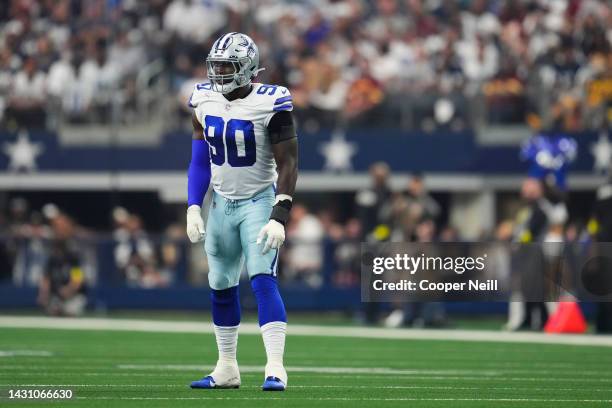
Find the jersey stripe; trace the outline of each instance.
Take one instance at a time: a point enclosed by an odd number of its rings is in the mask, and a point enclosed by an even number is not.
[[[290,101],[292,100],[292,96],[291,95],[283,97],[276,99],[276,100],[273,105],[278,105],[283,103],[284,102]]]
[[[293,105],[290,103],[288,104],[287,104],[279,106],[275,106],[273,109],[273,111],[282,111],[291,110],[293,109]]]
[[[277,274],[277,266],[278,254],[279,250],[277,249],[274,257],[270,267],[271,274],[274,278]]]

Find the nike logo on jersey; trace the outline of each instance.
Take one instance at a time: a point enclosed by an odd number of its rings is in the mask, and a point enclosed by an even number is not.
[[[263,197],[257,197],[252,199],[252,202],[256,202],[262,199],[263,198],[265,198],[265,196],[261,196]]]

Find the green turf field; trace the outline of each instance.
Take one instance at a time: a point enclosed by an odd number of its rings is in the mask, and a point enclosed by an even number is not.
[[[260,368],[264,363],[263,345],[258,335],[241,335],[239,342],[239,362],[243,368],[241,389],[235,390],[190,390],[189,382],[206,374],[205,367],[216,360],[216,350],[212,334],[30,329],[0,328],[0,406],[119,407],[420,407],[612,407],[612,347],[422,340],[396,340],[303,336],[289,336],[285,360],[289,373],[289,389],[283,393],[264,393],[259,389],[263,375]],[[6,400],[9,388],[28,389],[70,388],[76,396],[71,401],[51,402]]]

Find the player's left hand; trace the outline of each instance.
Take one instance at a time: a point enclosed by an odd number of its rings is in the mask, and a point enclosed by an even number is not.
[[[275,220],[271,219],[260,231],[258,235],[256,243],[261,244],[266,236],[267,236],[262,252],[262,254],[266,254],[270,249],[279,249],[284,242],[285,238],[285,229],[282,224]]]

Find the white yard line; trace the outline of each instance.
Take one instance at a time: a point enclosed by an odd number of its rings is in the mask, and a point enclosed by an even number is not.
[[[487,369],[495,370],[520,369],[524,368],[530,372],[539,368],[548,371],[560,372],[566,369],[574,374],[576,369],[580,369],[581,373],[588,372],[581,369],[595,363],[589,363],[579,362],[557,363],[551,362],[546,364],[530,362],[528,363],[496,360],[493,362],[478,362],[478,365],[474,364],[470,367],[465,367],[465,369],[472,369],[476,370]],[[86,358],[77,358],[70,356],[70,363],[76,363],[75,366],[83,366],[79,363],[85,363],[89,366],[103,365],[108,367],[108,357],[104,356],[93,356]],[[292,356],[295,358],[299,357],[301,362],[317,364],[320,360],[306,360],[301,357],[307,354],[292,349]],[[160,365],[159,360],[139,358],[130,364],[147,364]],[[413,361],[415,370],[419,368],[415,366],[420,364],[422,368],[431,365],[431,361],[418,360],[420,361]],[[52,354],[51,357],[56,357],[52,362],[57,363],[57,359],[64,359],[65,356]],[[606,367],[601,367],[600,370],[608,372],[610,370]],[[459,361],[466,362],[464,359],[456,359]],[[2,367],[7,367],[4,363]]]
[[[0,357],[17,357],[15,356],[24,357],[52,357],[53,353],[48,351],[42,350],[0,350]]]
[[[553,369],[548,370],[540,369],[508,369],[504,368],[492,369],[437,369],[400,369],[381,367],[349,367],[291,366],[286,368],[293,372],[329,373],[336,374],[377,374],[400,375],[468,375],[499,376],[513,374],[566,374],[574,378],[576,369],[567,370]],[[119,364],[117,368],[129,370],[152,371],[158,370],[161,371],[203,371],[215,369],[213,365],[183,364]],[[600,370],[580,370],[581,376],[594,376],[609,375],[609,370],[604,369]],[[260,372],[265,368],[262,366],[240,365],[240,371],[244,373]],[[24,365],[15,365],[16,368],[27,368],[30,366]]]
[[[345,367],[289,366],[285,368],[292,372],[302,372],[332,374],[376,374],[399,375],[471,375],[494,376],[502,375],[503,373],[498,371],[480,370],[463,370],[459,369],[447,370],[430,370],[408,369],[397,369],[373,367]],[[186,371],[193,370],[202,371],[213,370],[215,366],[199,365],[178,365],[168,364],[164,365],[128,364],[120,364],[117,368],[129,370],[158,370],[162,371],[171,370]],[[264,366],[240,365],[240,371],[244,373],[263,372]]]
[[[553,335],[541,333],[513,333],[498,331],[466,330],[391,329],[381,328],[302,325],[290,325],[288,327],[288,335],[298,336],[350,337],[354,338],[424,340],[448,340],[482,342],[499,342],[556,344],[586,346],[601,346],[612,347],[612,336],[594,335]],[[178,333],[213,333],[211,322],[189,322],[157,321],[132,319],[90,318],[63,318],[8,316],[0,316],[0,327],[11,328],[30,328],[53,329],[82,330],[99,330]],[[240,334],[260,334],[259,326],[254,323],[241,323]]]
[[[287,366],[287,370],[294,372],[330,374],[365,374],[404,375],[427,375],[431,376],[444,375],[500,376],[509,374],[532,373],[528,370],[505,370],[501,371],[470,369],[451,369],[447,370],[435,369],[406,369],[355,367],[331,367],[309,366]],[[161,364],[119,364],[116,368],[123,370],[140,372],[145,371],[180,371],[184,372],[195,371],[211,371],[216,367],[212,365]],[[8,371],[31,372],[43,371],[49,369],[49,365],[7,364],[1,364],[1,368]],[[78,372],[83,366],[69,364],[54,367],[58,373],[73,372]],[[240,373],[260,373],[264,371],[264,366],[240,365]],[[115,367],[108,365],[89,366],[86,368],[107,372],[116,372]],[[606,374],[609,372],[604,371],[593,374],[596,375]],[[559,372],[557,371],[547,371],[547,374]]]
[[[575,378],[576,369],[532,369],[528,368],[522,369],[509,368],[485,369],[470,368],[458,369],[427,369],[411,368],[407,369],[358,367],[322,367],[315,365],[311,366],[292,366],[288,367],[292,372],[344,374],[364,374],[411,375],[433,376],[440,375],[459,375],[506,376],[516,374],[540,374],[557,378]],[[86,369],[95,369],[101,372],[115,372],[117,367],[122,370],[147,371],[153,372],[158,371],[211,371],[215,367],[211,365],[187,364],[126,364],[112,365],[99,363],[97,364],[88,364]],[[77,372],[82,369],[84,365],[64,363],[65,357],[60,360],[54,360],[54,365],[44,364],[29,364],[25,363],[17,364],[0,364],[1,369],[8,371],[18,371],[22,373],[44,371],[52,368],[62,373]],[[599,370],[580,370],[581,377],[600,377],[609,375],[610,369],[603,368]],[[240,365],[240,370],[243,374],[248,373],[258,373],[264,370],[263,366]],[[75,362],[69,359],[70,363]]]
[[[560,377],[556,376],[536,377],[487,376],[482,376],[440,375],[432,376],[420,374],[401,375],[405,379],[409,379],[412,381],[453,381],[457,380],[468,381],[528,382],[557,383],[561,382],[580,383],[593,383],[612,384],[612,378],[578,377],[574,376]],[[172,378],[176,378],[176,374],[161,371],[157,373],[127,372],[101,372],[63,371],[59,372],[55,371],[38,371],[34,373],[14,372],[0,372],[0,378],[6,377],[13,379],[20,377],[30,377],[35,376],[39,378],[46,377],[55,377],[60,373],[64,377],[107,377],[111,376],[116,377]],[[367,380],[373,378],[388,379],[390,374],[318,374],[316,378],[347,379],[363,379]],[[292,378],[312,378],[312,375],[295,373],[291,374]],[[263,373],[263,369],[259,372]]]

